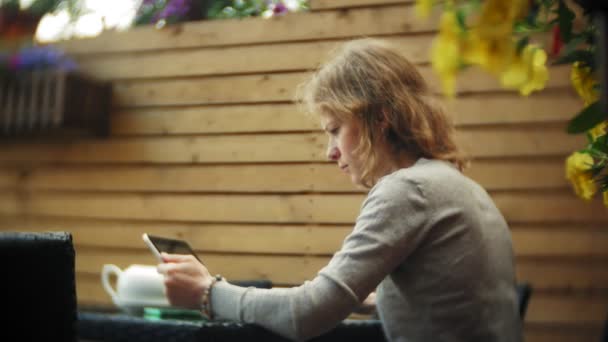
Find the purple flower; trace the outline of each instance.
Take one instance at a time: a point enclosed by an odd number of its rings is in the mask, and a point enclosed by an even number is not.
[[[49,68],[55,68],[68,71],[76,69],[76,64],[73,60],[69,58],[61,51],[49,46],[43,46],[41,47],[29,47],[21,50],[8,58],[7,63],[9,69],[16,70],[29,70]]]
[[[161,11],[154,16],[153,21],[155,22],[159,20],[173,17],[176,18],[181,18],[185,17],[188,13],[192,4],[191,5],[191,0],[169,0]]]
[[[288,8],[281,2],[277,2],[279,3],[274,4],[273,11],[273,15],[282,15],[287,13],[288,12]]]
[[[276,16],[283,15],[289,12],[289,8],[281,1],[275,1],[277,0],[273,1],[268,1],[266,2],[267,6],[265,11],[264,12],[264,16],[267,17],[271,17]]]

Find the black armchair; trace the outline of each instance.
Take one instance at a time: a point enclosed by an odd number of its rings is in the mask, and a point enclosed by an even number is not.
[[[76,341],[76,330],[77,308],[75,282],[75,255],[71,233],[61,232],[35,233],[12,232],[2,232],[0,236],[0,257],[3,261],[2,274],[0,282],[0,294],[3,298],[2,309],[2,320],[0,332],[0,341]]]

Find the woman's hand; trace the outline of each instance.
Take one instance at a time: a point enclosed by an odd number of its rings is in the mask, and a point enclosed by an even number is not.
[[[195,309],[200,309],[202,302],[202,297],[205,290],[212,284],[212,277],[206,267],[199,262],[194,256],[162,253],[161,255],[164,263],[158,265],[157,269],[159,273],[164,275],[164,280],[166,295],[171,305],[184,308]]]

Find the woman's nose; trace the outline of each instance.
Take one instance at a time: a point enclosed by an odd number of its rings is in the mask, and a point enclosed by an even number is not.
[[[329,145],[327,151],[327,158],[331,161],[337,161],[340,157],[341,155],[339,149],[334,145]]]

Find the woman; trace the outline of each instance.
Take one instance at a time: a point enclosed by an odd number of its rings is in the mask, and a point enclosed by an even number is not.
[[[341,248],[315,278],[298,287],[283,289],[242,288],[212,277],[204,266],[190,256],[164,255],[165,263],[157,267],[165,276],[167,296],[173,305],[191,308],[201,308],[214,317],[257,324],[291,339],[304,340],[326,332],[343,320],[376,289],[377,310],[388,340],[412,341],[521,341],[521,329],[518,311],[511,238],[507,224],[489,196],[481,187],[461,173],[465,163],[453,139],[453,128],[442,110],[436,103],[427,85],[414,66],[388,45],[370,38],[347,43],[301,87],[303,103],[307,105],[309,112],[316,113],[329,139],[327,155],[355,184],[371,188],[363,204],[352,233],[346,237]]]

